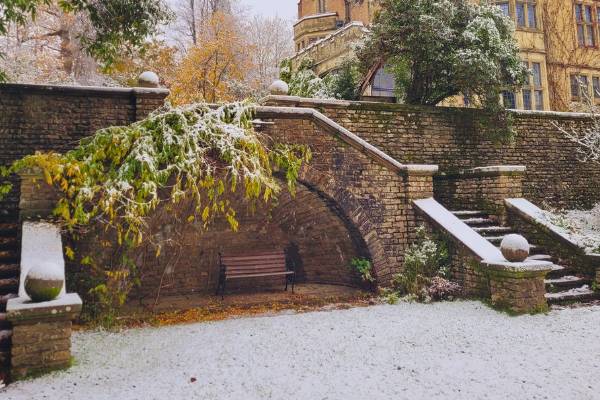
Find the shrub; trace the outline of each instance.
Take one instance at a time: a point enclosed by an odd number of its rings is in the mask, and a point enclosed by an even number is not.
[[[371,283],[375,281],[372,271],[372,264],[370,260],[363,258],[353,258],[350,264],[350,268],[356,271],[361,277],[362,281]]]
[[[448,280],[448,262],[449,258],[446,243],[440,240],[433,240],[428,234],[423,226],[417,228],[417,240],[410,246],[405,255],[404,271],[393,276],[391,291],[400,296],[407,296],[422,301],[451,299],[460,294],[461,290],[459,285]]]

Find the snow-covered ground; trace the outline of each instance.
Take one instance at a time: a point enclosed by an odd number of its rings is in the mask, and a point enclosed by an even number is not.
[[[141,399],[145,400],[208,399],[248,400],[257,399],[520,399],[600,399],[600,335],[600,307],[557,310],[547,315],[512,317],[491,310],[476,301],[454,303],[385,305],[334,311],[229,320],[219,322],[125,331],[121,333],[87,332],[74,334],[74,354],[78,362],[72,369],[33,380],[13,384],[0,394],[1,399],[22,400],[45,399]]]

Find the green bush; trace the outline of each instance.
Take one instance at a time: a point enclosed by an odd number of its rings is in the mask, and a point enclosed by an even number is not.
[[[363,258],[353,258],[350,264],[350,268],[357,272],[361,277],[362,281],[371,283],[375,281],[373,274],[373,270],[371,261],[367,259]]]

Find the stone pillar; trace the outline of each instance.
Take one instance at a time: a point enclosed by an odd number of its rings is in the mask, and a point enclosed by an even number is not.
[[[11,356],[11,377],[16,380],[31,376],[69,367],[71,363],[71,332],[72,320],[78,317],[83,303],[77,294],[68,294],[56,300],[40,303],[31,303],[28,298],[21,297],[9,300],[7,304],[7,318],[13,325]]]
[[[488,276],[491,302],[494,307],[518,314],[543,312],[547,310],[548,306],[545,294],[546,293],[544,280],[547,273],[551,271],[552,264],[548,262],[540,262],[536,263],[530,262],[519,263],[501,262],[485,262],[484,260],[483,265]]]
[[[51,216],[59,197],[58,191],[53,187],[47,184],[45,180],[41,169],[35,168],[31,168],[20,173],[20,197],[19,206],[21,219],[44,219]]]

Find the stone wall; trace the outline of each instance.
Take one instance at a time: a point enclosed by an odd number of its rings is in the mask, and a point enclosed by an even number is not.
[[[265,104],[307,107],[315,108],[402,163],[422,163],[439,165],[441,172],[451,173],[459,170],[494,165],[522,165],[526,167],[523,183],[523,195],[536,204],[546,203],[559,207],[588,207],[600,200],[600,169],[592,163],[583,163],[577,160],[577,145],[562,136],[554,124],[572,124],[585,125],[589,119],[581,114],[546,112],[518,112],[513,114],[517,137],[513,144],[499,144],[489,139],[491,133],[480,126],[481,111],[470,109],[457,109],[438,107],[423,107],[376,103],[317,100],[273,96],[265,99]]]

